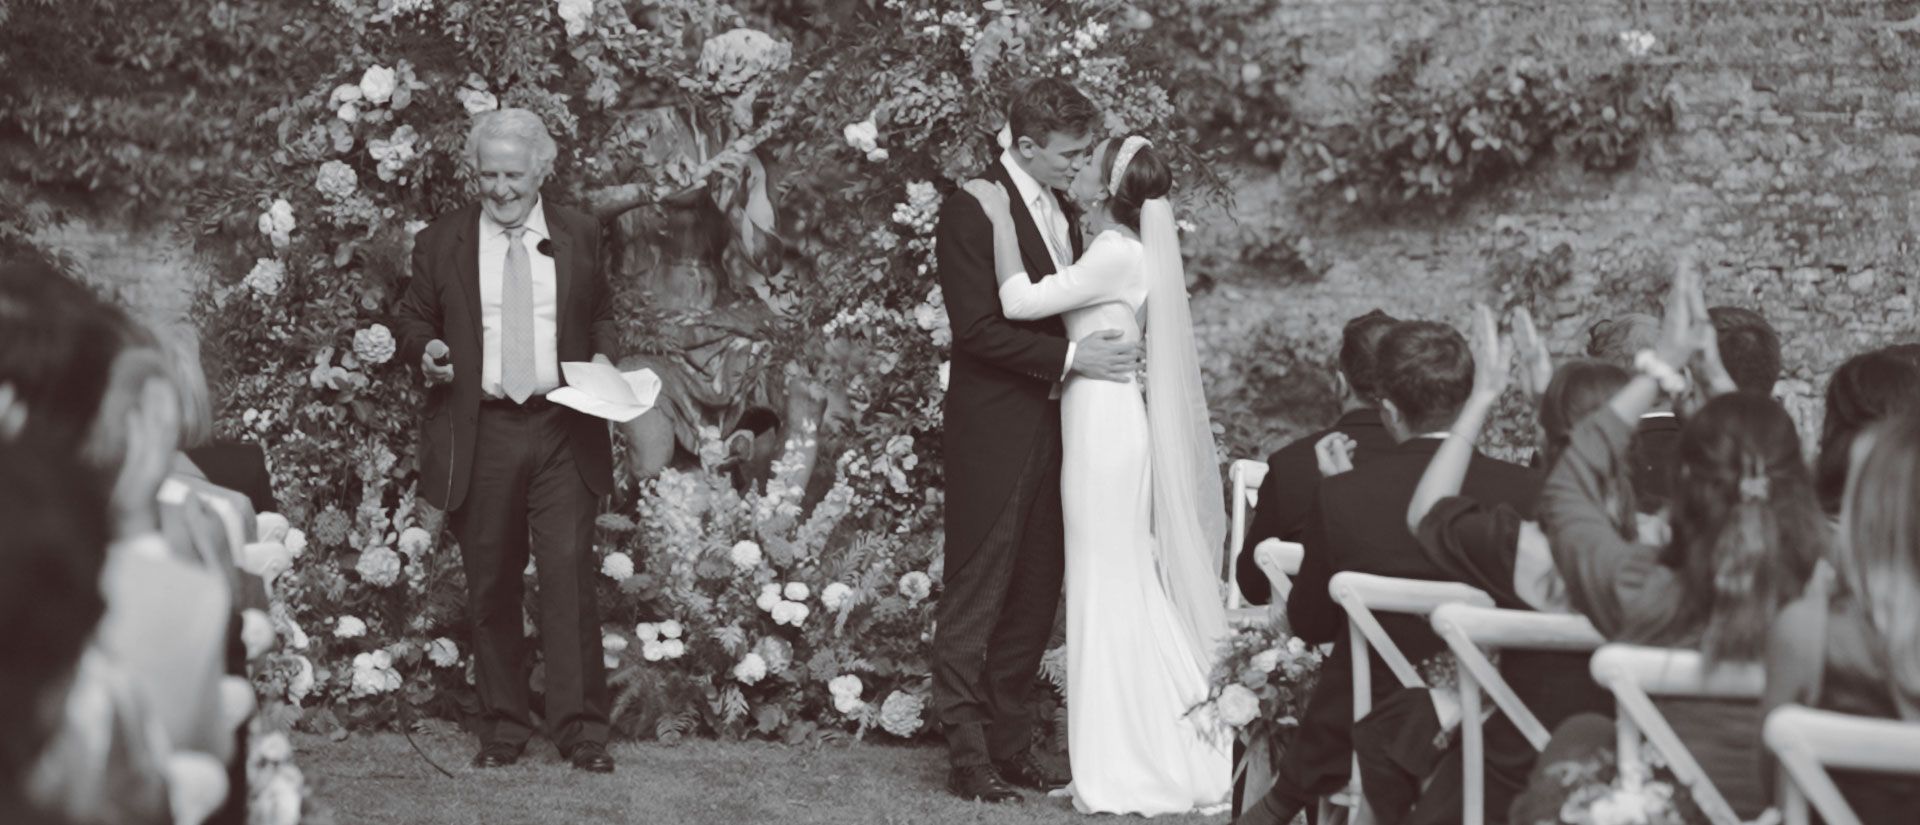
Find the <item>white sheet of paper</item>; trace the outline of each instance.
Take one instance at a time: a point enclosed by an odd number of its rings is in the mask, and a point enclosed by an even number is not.
[[[555,403],[604,419],[622,423],[633,420],[653,407],[662,387],[662,380],[648,368],[623,373],[611,366],[594,362],[562,362],[561,366],[568,385],[548,393],[547,398]]]

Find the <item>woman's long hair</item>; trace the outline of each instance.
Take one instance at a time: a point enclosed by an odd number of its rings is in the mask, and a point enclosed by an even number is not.
[[[1871,440],[1871,450],[1850,473],[1842,506],[1843,547],[1839,571],[1848,589],[1858,599],[1884,645],[1885,663],[1904,717],[1920,709],[1920,416],[1901,414],[1881,422],[1860,436]]]
[[[1698,630],[1701,650],[1709,662],[1757,660],[1761,655],[1773,616],[1785,602],[1798,596],[1818,559],[1824,556],[1830,532],[1817,501],[1794,423],[1783,408],[1769,396],[1737,391],[1711,400],[1683,426],[1674,473],[1671,540],[1661,559],[1679,575],[1683,592],[1675,626],[1663,629],[1666,636],[1689,636]]]
[[[1815,465],[1816,486],[1824,510],[1830,514],[1838,514],[1848,475],[1848,455],[1855,435],[1875,422],[1891,414],[1920,408],[1920,365],[1891,348],[1857,355],[1843,363],[1829,379],[1825,397],[1825,409],[1819,455]]]

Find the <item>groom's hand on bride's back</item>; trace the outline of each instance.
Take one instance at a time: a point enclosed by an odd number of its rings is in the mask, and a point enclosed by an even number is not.
[[[1075,343],[1070,372],[1094,379],[1124,383],[1133,379],[1143,367],[1142,351],[1138,343],[1121,341],[1121,332],[1109,330],[1091,334]]]

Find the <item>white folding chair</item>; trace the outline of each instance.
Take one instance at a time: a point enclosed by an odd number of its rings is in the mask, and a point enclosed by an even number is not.
[[[1329,582],[1329,595],[1348,615],[1349,645],[1352,667],[1354,722],[1358,722],[1371,712],[1372,695],[1370,651],[1376,651],[1404,688],[1426,687],[1416,668],[1397,647],[1374,615],[1375,611],[1427,616],[1442,605],[1461,603],[1492,607],[1492,598],[1483,591],[1461,583],[1396,578],[1355,572],[1336,573]],[[1358,825],[1371,821],[1360,786],[1359,767],[1355,756],[1348,790],[1322,801],[1320,821],[1329,823],[1333,807],[1347,807],[1354,811],[1349,821]]]
[[[1642,782],[1640,751],[1642,738],[1656,750],[1679,781],[1688,787],[1696,804],[1714,825],[1743,825],[1740,819],[1654,704],[1652,696],[1729,700],[1758,700],[1765,685],[1764,669],[1758,664],[1725,664],[1708,671],[1703,656],[1697,651],[1609,643],[1596,650],[1589,667],[1596,682],[1613,693],[1616,702],[1617,742],[1620,782],[1632,790]],[[1772,821],[1778,817],[1764,815],[1755,822]]]
[[[1777,797],[1787,825],[1809,825],[1809,802],[1828,825],[1860,825],[1860,820],[1827,773],[1827,767],[1920,775],[1920,723],[1855,716],[1785,704],[1770,713],[1764,725],[1764,740],[1780,763]]]
[[[1606,642],[1584,616],[1501,609],[1464,604],[1446,604],[1434,610],[1430,619],[1434,629],[1456,658],[1461,716],[1461,739],[1463,763],[1463,825],[1480,825],[1484,822],[1485,792],[1481,693],[1482,689],[1537,751],[1545,748],[1551,733],[1519,699],[1488,656],[1488,651],[1503,649],[1590,652]]]
[[[1227,607],[1230,611],[1241,608],[1243,604],[1237,581],[1236,555],[1244,545],[1250,508],[1257,507],[1258,491],[1268,472],[1268,466],[1264,461],[1241,459],[1232,462],[1229,469],[1229,478],[1231,486],[1230,503],[1231,520],[1228,546],[1225,548],[1224,575],[1228,585]]]

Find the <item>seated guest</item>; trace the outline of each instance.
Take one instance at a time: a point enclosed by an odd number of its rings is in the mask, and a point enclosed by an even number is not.
[[[1829,380],[1825,400],[1825,410],[1815,469],[1816,486],[1824,511],[1831,516],[1839,513],[1842,492],[1848,476],[1848,458],[1855,435],[1880,419],[1920,406],[1920,363],[1901,356],[1889,348],[1856,356],[1842,364]]]
[[[1837,551],[1839,577],[1815,576],[1800,599],[1785,607],[1770,628],[1763,713],[1788,702],[1854,715],[1920,722],[1920,590],[1920,490],[1915,470],[1920,464],[1920,417],[1903,413],[1875,425],[1850,442],[1851,466],[1841,509],[1842,535]],[[1865,825],[1892,825],[1911,822],[1920,806],[1920,785],[1910,778],[1836,770],[1834,780]]]
[[[1475,328],[1475,387],[1460,416],[1416,488],[1406,518],[1428,560],[1450,578],[1486,591],[1500,608],[1570,612],[1542,529],[1507,503],[1486,506],[1459,492],[1483,424],[1505,389],[1508,355],[1501,350],[1491,315],[1483,306]],[[1353,728],[1354,746],[1370,811],[1378,824],[1457,822],[1462,810],[1462,755],[1457,742],[1445,745],[1442,731],[1450,731],[1456,715],[1443,724],[1433,691],[1405,688],[1389,695]],[[1610,696],[1590,679],[1587,653],[1503,651],[1498,668],[1521,700],[1549,729],[1575,713],[1601,711],[1610,707]],[[1573,424],[1600,407],[1631,377],[1625,370],[1608,363],[1588,360],[1567,363],[1554,372],[1538,403],[1537,432],[1544,465],[1550,469],[1567,446]],[[1497,822],[1526,781],[1537,753],[1505,714],[1496,714],[1485,723],[1485,807]],[[1444,693],[1449,711],[1458,712],[1450,689]],[[1514,325],[1532,328],[1523,310]]]
[[[1669,319],[1655,358],[1602,409],[1576,427],[1569,447],[1549,477],[1541,502],[1541,516],[1571,603],[1609,640],[1699,650],[1710,664],[1759,661],[1774,614],[1802,588],[1829,540],[1794,423],[1778,403],[1766,395],[1738,391],[1717,357],[1713,330],[1691,273],[1681,270],[1668,303]],[[1691,363],[1710,400],[1684,423],[1678,448],[1669,540],[1662,548],[1626,538],[1631,532],[1622,512],[1619,473],[1627,458],[1632,423],[1664,391],[1675,395],[1688,391],[1677,366]],[[1757,704],[1696,700],[1662,700],[1663,714],[1734,810],[1747,819],[1759,814],[1768,801],[1753,740],[1760,722]],[[1573,760],[1593,758],[1615,744],[1612,722],[1585,714],[1566,721],[1555,732],[1547,752]],[[1543,755],[1509,818],[1524,823],[1557,819],[1565,774]]]
[[[202,349],[197,332],[190,327],[175,325],[159,330],[160,343],[170,356],[174,380],[183,395],[183,421],[182,448],[193,469],[189,472],[214,485],[243,495],[252,513],[278,512],[264,451],[259,445],[245,442],[218,442],[214,440],[213,416],[214,406],[202,360]]]
[[[1680,427],[1671,404],[1663,400],[1643,414],[1637,423],[1631,453],[1633,490],[1640,513],[1652,514],[1661,511],[1670,499],[1669,477]],[[1660,332],[1659,318],[1641,313],[1632,313],[1601,321],[1592,328],[1587,353],[1590,357],[1613,364],[1629,371],[1635,370],[1638,353],[1653,350]]]
[[[1291,630],[1309,644],[1335,642],[1301,719],[1301,726],[1276,767],[1275,787],[1236,822],[1282,825],[1317,797],[1343,788],[1350,775],[1352,712],[1351,668],[1342,610],[1328,597],[1328,582],[1334,573],[1348,570],[1400,577],[1443,580],[1447,574],[1427,560],[1404,520],[1415,487],[1473,388],[1473,364],[1465,340],[1448,325],[1430,322],[1397,323],[1381,342],[1378,361],[1383,422],[1397,443],[1348,472],[1324,479],[1309,514],[1302,571],[1286,607]],[[1488,505],[1507,504],[1529,513],[1537,478],[1525,468],[1476,454],[1469,459],[1463,491]],[[1415,617],[1386,615],[1381,622],[1411,660],[1420,662],[1444,647],[1423,620]],[[1376,695],[1384,695],[1397,682],[1377,656],[1374,660]]]
[[[1777,333],[1761,314],[1752,310],[1729,306],[1718,306],[1707,310],[1718,342],[1721,363],[1739,390],[1771,396],[1783,372],[1781,345]]]
[[[1236,562],[1236,577],[1241,593],[1249,604],[1268,604],[1271,600],[1271,584],[1256,563],[1254,549],[1267,539],[1300,542],[1311,501],[1321,479],[1314,446],[1329,433],[1341,432],[1353,440],[1358,461],[1393,443],[1380,419],[1375,373],[1378,344],[1397,320],[1376,309],[1345,324],[1334,380],[1343,411],[1333,426],[1295,440],[1268,457],[1268,473],[1259,488],[1257,503]]]
[[[1920,343],[1897,344],[1884,349],[1885,351],[1920,365]]]

